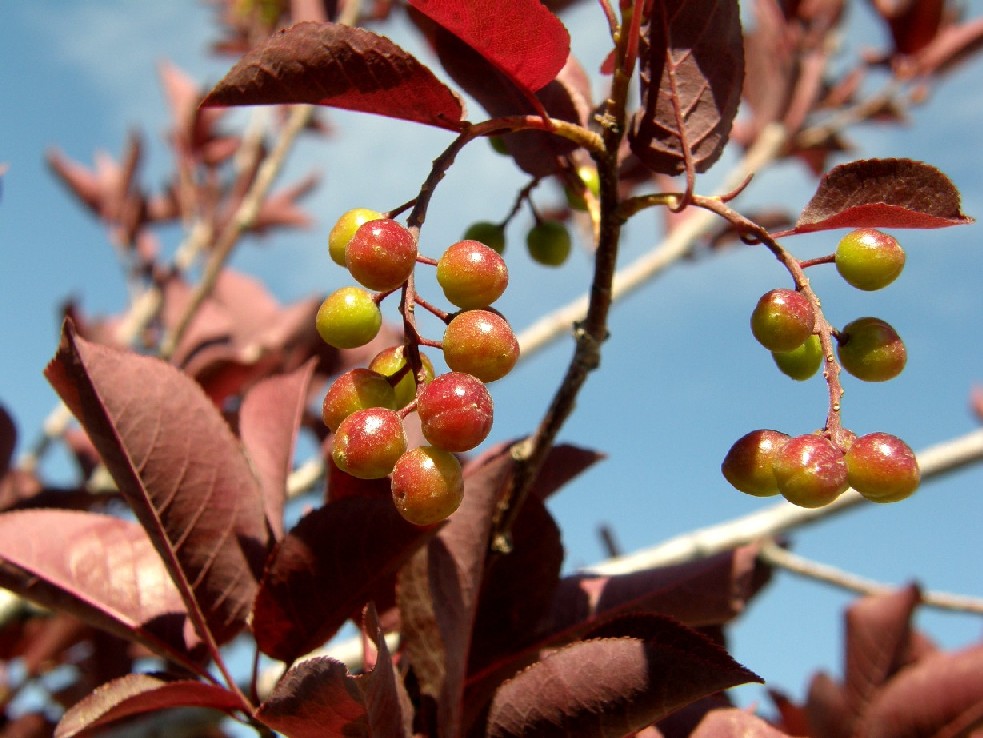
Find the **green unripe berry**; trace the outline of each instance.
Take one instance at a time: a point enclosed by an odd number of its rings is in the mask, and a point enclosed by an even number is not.
[[[402,409],[416,398],[417,390],[417,379],[411,370],[402,371],[407,364],[404,346],[400,345],[383,350],[373,358],[369,364],[369,369],[385,376],[394,387],[396,402],[396,409]],[[423,374],[423,383],[433,380],[435,374],[432,362],[425,354],[420,352]],[[393,385],[393,378],[398,375],[399,379]]]
[[[322,404],[322,418],[325,425],[334,432],[345,418],[357,411],[373,407],[380,407],[392,410],[397,409],[395,392],[392,386],[383,375],[365,368],[356,368],[339,376],[327,391]]]
[[[580,186],[576,189],[569,187],[564,188],[568,205],[571,209],[583,211],[587,209],[587,201],[583,190],[590,192],[595,199],[599,196],[600,182],[598,171],[594,166],[585,164],[577,168],[577,177],[580,181]]]
[[[446,451],[428,445],[409,450],[398,459],[392,472],[391,487],[395,506],[404,519],[418,526],[430,525],[444,520],[458,508],[463,498],[464,488],[462,469],[456,456]]]
[[[862,317],[848,324],[843,330],[837,346],[837,353],[844,370],[862,380],[872,382],[887,381],[899,375],[905,366],[907,356],[904,344],[892,326],[884,321],[873,317]]]
[[[772,467],[780,493],[790,502],[801,507],[812,508],[821,507],[833,501],[848,487],[847,470],[843,452],[822,436],[810,434],[790,439],[774,455]]]
[[[340,289],[328,296],[320,306],[316,315],[316,328],[323,341],[336,348],[343,349],[355,348],[369,343],[379,332],[382,322],[381,311],[371,295],[363,289],[352,286]]]
[[[770,291],[761,297],[753,310],[750,321],[751,329],[754,336],[764,347],[772,351],[790,351],[802,345],[812,333],[815,326],[815,314],[811,302],[803,295],[797,291],[785,289],[776,289]]]
[[[487,138],[489,144],[494,152],[500,155],[506,156],[510,155],[508,148],[501,136],[491,136]]]
[[[889,235],[874,229],[857,229],[843,237],[837,247],[835,254],[835,266],[846,282],[859,289],[867,291],[878,290],[888,285],[898,277],[903,269],[906,257],[905,252],[896,239]]]
[[[329,255],[336,264],[346,267],[345,253],[347,246],[354,234],[363,223],[382,218],[383,214],[373,210],[364,208],[356,208],[346,212],[338,219],[330,232],[328,237]]]
[[[800,346],[790,351],[780,352],[772,352],[772,357],[776,365],[782,373],[797,381],[803,381],[807,380],[816,374],[823,362],[823,353],[819,335],[812,334]]]
[[[477,221],[469,226],[463,234],[462,240],[474,240],[482,243],[500,254],[504,253],[506,242],[506,238],[505,229],[499,224],[488,221]]]
[[[914,452],[901,439],[886,433],[872,433],[856,439],[845,455],[850,485],[868,500],[885,503],[905,499],[915,492],[920,482],[920,470]]]
[[[340,470],[361,479],[375,479],[387,476],[393,469],[396,462],[406,451],[407,441],[401,418],[396,412],[383,408],[368,408],[351,414],[341,422],[335,434],[332,458]]]
[[[447,299],[461,309],[483,308],[488,306],[502,295],[508,284],[508,271],[503,259],[496,251],[477,241],[465,240],[451,245],[439,259],[436,270],[436,278]]]
[[[570,234],[565,224],[558,221],[544,221],[539,222],[530,229],[526,239],[528,251],[533,260],[545,266],[557,267],[565,263],[570,254],[572,247],[572,242]]]
[[[789,436],[778,431],[764,429],[750,432],[737,441],[728,452],[721,466],[721,471],[729,483],[740,491],[753,496],[766,497],[779,494],[778,484],[773,471],[773,460],[778,450],[789,440]]]

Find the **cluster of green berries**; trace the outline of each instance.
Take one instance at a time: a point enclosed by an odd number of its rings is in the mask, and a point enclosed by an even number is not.
[[[552,220],[540,220],[527,232],[526,243],[529,255],[534,261],[544,266],[559,267],[567,261],[572,250],[572,238],[568,228],[563,222]],[[479,221],[472,224],[465,232],[463,238],[467,240],[475,240],[486,244],[500,254],[505,250],[505,230],[502,225],[489,221]]]
[[[906,498],[918,487],[920,475],[913,451],[901,440],[884,432],[858,437],[847,431],[837,443],[818,433],[791,438],[776,430],[756,430],[737,441],[729,451],[721,467],[725,477],[735,488],[757,497],[781,494],[792,503],[805,507],[819,507],[831,502],[850,486],[872,501],[891,502]],[[771,352],[776,365],[785,374],[801,382],[815,375],[825,359],[818,332],[817,315],[812,302],[798,290],[774,289],[761,297],[751,314],[751,331],[758,342]],[[839,364],[846,372],[866,382],[884,382],[899,375],[907,362],[905,345],[891,324],[874,317],[862,317],[833,332]],[[893,237],[872,229],[857,229],[841,239],[832,258],[838,272],[850,285],[866,291],[880,289],[894,281],[903,269],[906,254]]]
[[[508,375],[518,359],[519,349],[515,335],[506,320],[490,306],[508,287],[508,271],[499,253],[483,243],[469,239],[450,245],[436,263],[436,278],[445,296],[458,310],[449,315],[440,348],[450,371],[439,376],[418,343],[393,346],[377,354],[366,368],[353,369],[338,377],[326,392],[322,408],[322,420],[334,434],[332,460],[344,472],[363,479],[390,477],[394,502],[404,518],[417,525],[428,525],[447,518],[461,503],[464,487],[461,466],[455,454],[475,448],[487,437],[493,422],[493,403],[485,384]],[[317,313],[316,327],[323,340],[336,348],[353,348],[367,344],[378,334],[382,320],[379,302],[407,284],[419,259],[416,240],[407,227],[374,211],[357,208],[342,215],[329,235],[329,253],[334,261],[346,267],[359,285],[341,288],[326,298]],[[402,419],[415,410],[428,445],[409,450]]]

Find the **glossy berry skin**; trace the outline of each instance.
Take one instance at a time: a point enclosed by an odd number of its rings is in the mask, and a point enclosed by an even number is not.
[[[373,479],[385,477],[392,471],[397,460],[406,451],[407,441],[401,418],[396,412],[383,408],[369,408],[352,413],[340,423],[335,435],[332,457],[339,469],[353,476],[363,479]]]
[[[503,294],[508,284],[508,271],[503,259],[495,250],[475,240],[464,240],[451,245],[443,254],[439,260],[436,269],[436,278],[449,302],[462,309],[484,308],[490,305]]]
[[[761,429],[753,431],[740,438],[729,450],[721,466],[721,471],[729,483],[741,492],[758,497],[766,497],[779,494],[778,484],[773,471],[773,460],[778,450],[789,440],[789,436],[776,430]]]
[[[879,502],[894,502],[907,498],[915,492],[920,482],[920,470],[914,453],[907,444],[895,436],[878,432],[856,438],[845,457],[850,485],[868,500]]]
[[[329,254],[333,261],[340,266],[346,266],[345,254],[347,246],[357,229],[363,224],[370,221],[382,218],[383,214],[371,209],[357,208],[345,212],[336,222],[328,236]]]
[[[394,290],[406,282],[415,267],[417,252],[416,242],[411,232],[399,223],[390,219],[380,219],[367,222],[356,230],[345,251],[345,263],[354,278],[362,285],[372,290],[383,292]]]
[[[427,526],[444,520],[460,506],[464,492],[463,476],[460,464],[456,457],[447,451],[429,446],[423,446],[408,451],[399,458],[392,472],[391,485],[394,504],[404,519],[418,526]]]
[[[400,372],[407,363],[404,346],[400,345],[383,350],[372,359],[368,368],[390,379]],[[396,399],[396,409],[402,409],[415,399],[417,394],[417,380],[412,371],[410,370],[403,373],[399,380],[393,385]],[[423,369],[424,383],[431,381],[435,375],[433,364],[427,356],[421,352],[421,361]]]
[[[378,334],[382,323],[381,311],[369,293],[355,286],[342,288],[328,296],[319,307],[315,321],[316,328],[323,341],[339,349],[355,348],[367,344]]]
[[[434,446],[452,452],[463,452],[477,447],[487,436],[493,424],[493,403],[490,395],[482,382],[471,375],[459,372],[451,372],[437,377],[419,392],[417,409],[424,437]]]
[[[837,346],[837,354],[844,369],[852,375],[864,381],[873,382],[887,381],[899,375],[905,367],[907,356],[905,346],[893,327],[884,321],[873,317],[862,317],[848,324],[841,333],[841,338]]]
[[[815,312],[808,298],[795,290],[777,289],[770,291],[761,297],[752,312],[750,323],[753,335],[764,347],[772,351],[790,351],[802,345],[812,333],[815,326]]]
[[[842,238],[835,252],[835,266],[845,281],[856,288],[867,291],[878,290],[892,283],[902,272],[906,258],[905,252],[896,239],[889,235],[874,229],[856,229]]]
[[[483,382],[491,382],[506,376],[511,370],[519,358],[519,345],[509,324],[497,313],[486,310],[468,310],[457,314],[450,322],[445,331],[442,343],[445,361],[452,371],[470,374]]]
[[[565,263],[570,254],[572,247],[572,240],[566,225],[558,221],[540,221],[529,230],[526,240],[528,251],[532,259],[538,263],[546,266],[557,267]]]
[[[816,374],[822,364],[823,358],[822,346],[818,335],[813,334],[809,336],[803,344],[793,350],[784,352],[772,352],[772,357],[780,371],[796,381],[803,381],[807,380]]]
[[[774,456],[772,467],[780,493],[790,502],[801,507],[810,508],[822,507],[833,501],[848,487],[847,468],[843,452],[824,437],[810,434],[792,438],[781,447]]]
[[[500,254],[504,253],[506,242],[506,238],[505,229],[499,224],[488,221],[479,221],[470,225],[466,230],[463,236],[462,240],[474,240],[482,243]]]
[[[379,407],[393,410],[397,409],[395,391],[384,375],[364,368],[356,368],[337,377],[325,395],[322,405],[322,418],[325,425],[334,432],[345,418],[357,411],[374,407]]]

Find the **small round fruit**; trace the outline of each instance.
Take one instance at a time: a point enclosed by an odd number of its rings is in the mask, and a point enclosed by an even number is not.
[[[345,251],[345,263],[354,278],[362,285],[372,290],[387,292],[397,288],[407,281],[415,266],[417,254],[417,245],[412,233],[398,222],[391,219],[380,219],[366,222],[356,230]]]
[[[369,293],[360,288],[352,286],[340,289],[329,295],[320,306],[316,315],[316,329],[323,340],[330,345],[340,349],[355,348],[369,343],[379,332],[382,322],[381,311]]]
[[[894,502],[907,498],[916,491],[920,482],[920,471],[914,452],[900,439],[890,434],[877,432],[857,438],[847,452],[845,458],[847,466],[849,484],[866,499],[877,502]]]
[[[575,190],[569,187],[565,188],[565,192],[568,205],[571,209],[583,211],[587,209],[587,202],[582,189],[588,190],[596,199],[599,195],[600,187],[600,178],[597,170],[595,166],[585,164],[577,168],[577,176],[582,184],[581,188]]]
[[[423,446],[408,451],[399,458],[392,472],[391,484],[393,500],[398,511],[409,522],[419,526],[430,525],[444,520],[458,508],[463,498],[464,488],[461,466],[456,457],[447,451],[429,446]]]
[[[369,369],[383,375],[392,383],[392,378],[401,372],[407,363],[404,345],[390,347],[380,352],[369,362]],[[400,377],[393,386],[396,398],[396,409],[401,409],[405,407],[416,398],[417,390],[417,380],[412,371],[406,370]],[[435,375],[433,364],[427,356],[421,352],[421,359],[424,383],[431,381]]]
[[[907,357],[905,346],[893,327],[883,320],[872,317],[864,317],[851,322],[843,330],[836,350],[842,366],[850,374],[864,381],[875,382],[887,381],[899,375],[905,367]]]
[[[555,267],[561,266],[569,257],[572,247],[572,242],[570,234],[565,224],[558,221],[545,221],[540,221],[529,230],[526,241],[529,254],[533,260],[543,265]]]
[[[790,351],[802,345],[812,333],[815,326],[815,314],[811,302],[802,294],[794,290],[776,289],[768,292],[760,298],[752,313],[750,322],[753,335],[764,347],[772,351]]]
[[[859,289],[867,291],[878,290],[892,283],[901,273],[905,263],[906,253],[895,238],[875,229],[864,228],[854,230],[841,239],[835,252],[835,266],[846,282]]]
[[[729,483],[741,492],[758,497],[766,497],[779,494],[778,485],[772,467],[773,459],[778,450],[789,440],[789,436],[776,430],[761,429],[750,432],[735,442],[728,452],[721,466],[721,471]]]
[[[459,372],[451,372],[437,377],[423,388],[418,397],[417,412],[419,416],[424,437],[434,446],[452,452],[463,452],[475,448],[487,437],[493,422],[493,403],[490,395],[482,382],[471,375]]]
[[[472,224],[468,227],[463,235],[463,240],[474,240],[483,243],[501,255],[505,251],[506,238],[505,229],[499,224],[488,221],[479,221]]]
[[[345,212],[337,221],[330,232],[328,237],[329,253],[333,261],[341,266],[346,266],[345,254],[346,248],[352,237],[359,227],[364,223],[384,217],[382,213],[367,208],[357,208]]]
[[[511,370],[519,358],[519,345],[513,332],[506,320],[496,313],[486,310],[468,310],[457,314],[449,323],[444,333],[442,345],[446,363],[452,371],[470,374],[484,382],[491,382],[506,376]]]
[[[843,452],[822,436],[811,434],[791,438],[774,455],[772,467],[780,493],[790,502],[801,507],[814,508],[829,504],[848,488],[847,468]]]
[[[439,260],[436,269],[436,278],[446,297],[453,304],[462,309],[483,308],[489,306],[502,295],[508,284],[508,270],[502,257],[493,249],[476,240],[463,240],[452,245],[445,251]]]
[[[814,376],[821,366],[823,359],[822,346],[818,335],[813,334],[808,337],[805,342],[798,347],[790,351],[780,352],[772,352],[772,357],[780,371],[795,380],[804,381]]]
[[[356,368],[337,377],[325,395],[322,405],[322,418],[325,424],[330,430],[335,431],[343,420],[354,412],[373,407],[379,407],[393,410],[397,409],[395,392],[392,386],[383,375],[365,368]]]
[[[397,460],[406,451],[407,441],[401,418],[395,411],[383,408],[369,408],[353,413],[343,420],[336,431],[332,457],[339,469],[353,476],[363,479],[373,479],[385,477],[392,471]]]

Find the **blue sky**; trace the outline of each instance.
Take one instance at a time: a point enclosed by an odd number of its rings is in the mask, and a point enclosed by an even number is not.
[[[157,63],[166,58],[205,83],[217,81],[230,62],[207,56],[210,11],[193,0],[140,4],[106,0],[98,3],[5,3],[0,6],[0,90],[7,102],[0,116],[0,161],[9,164],[0,201],[0,329],[6,349],[0,356],[0,399],[18,419],[23,443],[31,441],[56,399],[40,373],[57,344],[57,303],[77,296],[88,314],[122,311],[127,297],[118,263],[98,224],[70,200],[42,163],[46,147],[56,146],[73,159],[90,164],[97,149],[118,155],[127,132],[136,125],[146,133],[149,159],[143,184],[157,188],[166,174],[167,156],[160,137],[169,123],[156,75]],[[748,332],[748,315],[762,292],[789,284],[778,264],[761,249],[743,248],[678,265],[615,308],[601,371],[591,378],[562,439],[605,451],[610,457],[556,498],[552,508],[562,524],[570,569],[602,559],[595,526],[609,523],[626,552],[772,504],[730,490],[718,470],[729,444],[752,428],[773,427],[798,435],[823,425],[826,397],[821,378],[798,384],[779,375]],[[811,275],[831,319],[841,324],[865,314],[891,320],[908,344],[909,363],[901,378],[879,386],[845,381],[844,418],[859,434],[882,429],[904,437],[916,450],[976,427],[967,407],[968,392],[983,379],[980,321],[983,311],[981,226],[897,234],[909,252],[906,270],[897,283],[881,293],[858,293],[845,285],[830,267]],[[413,196],[433,159],[449,141],[447,133],[378,118],[333,111],[334,139],[303,143],[288,168],[286,182],[318,169],[325,185],[306,204],[317,223],[310,231],[242,247],[234,265],[262,277],[284,302],[341,287],[345,275],[326,258],[325,237],[336,216],[351,206],[389,209]],[[983,597],[978,522],[983,514],[982,468],[934,482],[905,504],[864,508],[793,535],[795,552],[889,583],[917,579],[927,587]],[[840,613],[849,596],[782,574],[733,631],[732,647],[738,659],[774,684],[800,696],[813,669],[840,670]],[[906,128],[870,128],[854,133],[858,156],[901,156],[928,161],[946,172],[962,191],[964,212],[983,218],[980,64],[979,59],[939,88]],[[523,179],[480,143],[466,150],[437,192],[422,240],[435,256],[474,220],[501,218]],[[562,271],[531,265],[521,244],[528,217],[513,224],[507,253],[513,283],[500,307],[518,329],[583,292],[589,277],[588,255],[581,247]],[[497,440],[531,431],[571,353],[570,341],[560,340],[494,386]],[[792,163],[760,175],[739,205],[781,204],[795,212],[806,203],[815,185]],[[594,70],[605,52],[602,20],[594,3],[567,17],[585,66]],[[981,636],[978,618],[924,612],[918,622],[946,647],[957,647]],[[658,217],[647,212],[628,225],[623,258],[630,262],[659,241]],[[832,233],[802,237],[788,245],[802,258],[829,253],[838,235]],[[865,44],[876,45],[882,37],[855,2]],[[732,160],[727,157],[698,187],[708,192]],[[547,205],[560,194],[545,187],[536,202]],[[758,699],[760,688],[744,688],[741,699]]]

